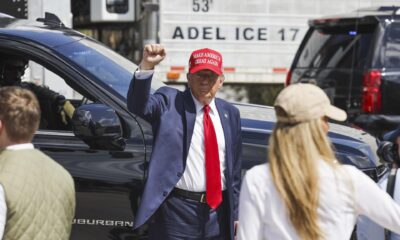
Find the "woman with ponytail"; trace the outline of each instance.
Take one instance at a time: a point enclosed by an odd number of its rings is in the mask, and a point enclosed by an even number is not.
[[[358,215],[365,215],[381,225],[395,232],[400,232],[400,207],[367,176],[354,167],[339,164],[336,159],[327,136],[329,126],[327,120],[344,121],[347,117],[344,111],[331,105],[329,99],[321,89],[311,84],[294,84],[284,89],[278,96],[274,104],[277,122],[270,139],[268,154],[269,163],[257,166],[248,171],[243,181],[240,197],[239,208],[239,221],[238,238],[242,240],[259,240],[263,239],[282,240],[300,239],[305,240],[334,240],[349,239],[355,224]]]

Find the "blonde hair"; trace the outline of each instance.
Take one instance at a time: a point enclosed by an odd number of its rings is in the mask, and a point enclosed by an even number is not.
[[[8,136],[10,140],[18,142],[22,141],[26,142],[31,141],[33,137],[36,130],[38,129],[40,121],[40,107],[37,99],[35,95],[29,90],[24,89],[19,87],[2,87],[0,90],[0,119],[4,125]]]
[[[318,225],[318,215],[317,211],[319,203],[319,194],[318,173],[316,169],[317,164],[320,159],[333,166],[335,162],[335,158],[329,141],[325,133],[322,128],[322,119],[318,118],[313,120],[292,124],[277,122],[270,139],[270,146],[268,151],[270,171],[271,171],[274,183],[287,208],[288,215],[296,231],[301,239],[313,240],[323,238],[323,234]]]

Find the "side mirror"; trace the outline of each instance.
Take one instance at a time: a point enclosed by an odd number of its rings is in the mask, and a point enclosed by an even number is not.
[[[93,149],[106,150],[123,150],[125,147],[125,142],[122,137],[122,126],[120,120],[115,111],[111,108],[102,104],[85,104],[87,105],[82,105],[75,110],[72,120],[73,129],[75,136],[81,139]]]

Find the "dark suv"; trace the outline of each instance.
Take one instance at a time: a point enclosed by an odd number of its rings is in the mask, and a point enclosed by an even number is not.
[[[76,187],[76,213],[73,225],[71,239],[104,239],[121,240],[146,238],[146,231],[133,232],[132,228],[141,193],[146,177],[149,156],[152,151],[153,133],[149,123],[128,111],[126,101],[127,90],[137,66],[100,43],[74,30],[64,27],[57,18],[49,16],[37,22],[0,17],[0,58],[13,54],[42,67],[52,73],[35,74],[39,76],[51,76],[57,84],[65,84],[76,92],[67,98],[76,108],[73,118],[68,127],[61,129],[39,128],[33,141],[34,146],[53,158],[70,172],[74,179]],[[267,161],[266,153],[268,145],[268,139],[275,122],[274,112],[271,107],[242,104],[236,104],[241,113],[243,142],[242,168],[243,172],[255,165]],[[374,138],[362,131],[331,123],[329,136],[334,145],[336,155],[343,163],[354,165],[375,180],[385,169],[377,161],[375,154],[376,143]],[[158,79],[154,79],[151,91],[155,91],[164,84]],[[50,114],[45,111],[41,114]]]
[[[326,91],[335,105],[347,111],[351,121],[367,129],[376,130],[384,128],[383,123],[388,123],[387,128],[394,127],[400,119],[400,60],[400,16],[397,12],[400,8],[395,6],[363,9],[347,14],[326,17],[315,19],[309,21],[309,28],[296,54],[285,83],[307,82],[314,83]]]

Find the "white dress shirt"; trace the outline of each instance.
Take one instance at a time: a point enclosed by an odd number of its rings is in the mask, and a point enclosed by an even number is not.
[[[2,239],[3,238],[6,221],[7,212],[7,208],[5,195],[3,186],[0,183],[0,239]],[[29,143],[23,143],[25,144],[21,144],[11,145],[7,147],[6,146],[6,150],[12,150],[14,151],[26,149],[34,149],[34,148],[33,144]]]
[[[137,69],[134,74],[135,74],[135,79],[140,80],[144,80],[149,78],[154,74],[154,70],[143,70]]]
[[[384,228],[377,224],[375,222],[364,216],[360,216],[357,222],[357,240],[384,240],[385,238]],[[396,179],[394,191],[394,200],[400,205],[400,170],[397,170],[397,174]],[[384,175],[377,184],[383,191],[387,191],[386,190],[388,179],[388,174]],[[392,232],[390,236],[389,240],[400,240],[400,234],[395,234],[397,233]]]
[[[192,98],[195,104],[196,110],[196,116],[193,134],[192,137],[187,158],[185,170],[181,178],[175,187],[182,189],[195,192],[206,192],[206,186],[205,164],[204,149],[204,140],[203,117],[204,113],[203,110],[203,106],[192,94]],[[214,126],[215,132],[217,137],[219,156],[221,176],[222,190],[226,190],[226,181],[224,173],[226,167],[225,160],[225,142],[224,133],[218,111],[215,104],[215,99],[213,99],[209,105],[211,109],[209,114]],[[155,72],[152,70],[137,70],[135,73],[135,79],[142,80],[149,78]]]
[[[320,191],[318,213],[318,224],[324,235],[324,239],[328,240],[349,239],[353,230],[354,226],[359,215],[365,215],[382,225],[394,231],[400,233],[400,207],[366,175],[354,167],[346,165],[340,166],[334,169],[322,160],[318,162],[319,185]],[[239,204],[239,219],[238,238],[242,240],[246,239],[250,240],[273,239],[285,240],[300,239],[287,215],[285,205],[274,185],[268,164],[256,166],[247,172],[242,185]]]
[[[206,177],[205,166],[204,143],[204,139],[203,116],[204,116],[203,105],[192,95],[193,100],[196,108],[196,118],[192,137],[186,162],[186,168],[181,178],[178,182],[176,186],[178,188],[190,191],[199,192],[206,192]],[[214,98],[209,105],[210,107],[210,117],[213,123],[215,131],[217,137],[219,156],[221,176],[222,190],[226,189],[224,172],[226,164],[225,163],[225,141],[224,134],[220,118],[215,103]]]

